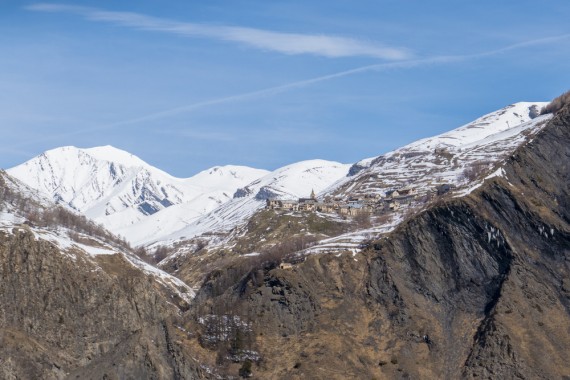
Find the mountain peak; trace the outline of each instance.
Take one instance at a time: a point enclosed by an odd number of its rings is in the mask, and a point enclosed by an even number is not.
[[[246,166],[234,165],[224,165],[222,166],[215,166],[200,172],[195,176],[209,175],[224,176],[228,176],[237,178],[241,177],[242,173],[250,171],[256,171],[261,174],[265,174],[270,172],[263,169],[257,169]]]
[[[110,145],[104,145],[106,146],[101,146],[83,149],[80,149],[95,158],[111,162],[119,163],[125,166],[129,167],[148,166],[148,164],[138,157],[128,152],[114,147]]]
[[[190,178],[176,178],[148,164],[134,155],[109,145],[90,148],[80,148],[73,146],[66,146],[50,150],[16,167],[8,169],[8,173],[57,202],[67,205],[83,213],[92,219],[115,231],[119,228],[127,226],[132,228],[128,231],[122,231],[128,239],[134,232],[139,232],[139,223],[149,216],[167,208],[178,205],[184,205],[183,216],[175,219],[195,218],[230,200],[233,194],[237,189],[266,174],[268,171],[241,166],[218,166],[204,171]],[[163,220],[158,220],[156,225],[151,226],[152,232],[164,224]]]
[[[150,165],[131,153],[125,151],[109,145],[90,148],[81,148],[74,146],[65,146],[51,149],[46,151],[36,158],[40,157],[47,158],[51,161],[60,161],[64,162],[75,161],[82,156],[87,156],[95,160],[109,162],[122,165],[126,167],[150,167]],[[33,159],[23,164],[24,165],[34,160]],[[80,160],[81,162],[85,162],[85,160]]]

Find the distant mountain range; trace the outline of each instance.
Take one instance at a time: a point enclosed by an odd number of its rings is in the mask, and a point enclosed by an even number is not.
[[[149,231],[140,231],[139,224],[153,215],[171,207],[179,208],[178,218],[183,223],[196,219],[231,199],[236,189],[268,173],[267,171],[240,166],[215,167],[185,179],[177,178],[151,166],[135,156],[110,146],[105,146],[87,149],[81,149],[74,147],[63,147],[48,151],[23,164],[8,170],[9,174],[46,195],[58,203],[66,205],[82,213],[113,231],[123,235],[129,240],[133,241],[135,236],[146,236]]]
[[[85,149],[73,147],[64,147],[50,150],[6,172],[55,201],[80,212],[136,245],[161,244],[194,237],[213,232],[228,231],[244,222],[264,205],[267,198],[295,199],[308,196],[313,190],[319,195],[332,194],[346,197],[385,192],[406,186],[414,186],[426,191],[442,184],[468,185],[462,174],[466,168],[476,163],[491,168],[545,122],[545,117],[538,117],[539,109],[547,104],[522,102],[511,105],[482,117],[464,126],[438,136],[421,140],[389,153],[360,161],[352,165],[322,160],[312,160],[295,163],[271,172],[242,166],[213,167],[188,178],[176,178],[150,165],[130,153],[108,146]]]
[[[187,179],[175,178],[128,153],[109,146],[85,149],[66,147],[51,150],[0,175],[0,378],[55,378],[218,379],[244,377],[287,379],[402,378],[566,378],[570,373],[568,354],[570,350],[570,210],[570,105],[565,101],[551,113],[539,115],[544,103],[515,103],[456,129],[350,165],[321,160],[302,161],[271,171],[235,166],[214,167]]]
[[[184,179],[174,177],[150,165],[133,155],[110,146],[85,149],[66,147],[50,150],[6,172],[60,204],[66,205],[101,223],[110,230],[121,235],[134,244],[143,244],[160,240],[207,216],[212,211],[235,198],[245,205],[244,199],[255,198],[257,207],[264,198],[273,195],[292,197],[308,196],[312,190],[319,191],[347,174],[349,166],[322,160],[305,161],[282,168],[273,172],[242,166],[232,166],[214,167]]]

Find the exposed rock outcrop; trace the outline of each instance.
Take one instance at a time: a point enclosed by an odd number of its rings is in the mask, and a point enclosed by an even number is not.
[[[395,379],[418,378],[454,379],[459,378],[570,378],[570,107],[566,105],[531,141],[503,159],[501,175],[490,177],[470,194],[455,198],[451,192],[416,215],[412,215],[385,238],[372,242],[361,254],[315,255],[281,268],[275,258],[251,255],[230,261],[210,273],[188,311],[182,314],[150,277],[126,263],[121,255],[102,255],[91,261],[79,255],[72,259],[50,243],[37,239],[25,227],[0,236],[0,378],[125,378],[182,379],[244,376],[251,371],[256,378],[306,379],[385,378]],[[288,222],[279,233],[295,229]]]
[[[484,184],[467,196],[441,201],[403,223],[388,237],[372,244],[362,255],[314,256],[290,269],[267,267],[254,273],[246,271],[233,282],[222,274],[208,280],[197,298],[197,304],[238,303],[240,309],[252,310],[256,318],[257,344],[264,361],[252,369],[262,378],[447,378],[570,378],[570,173],[570,107],[566,107],[529,143],[515,151],[502,166],[504,175],[487,179]]]
[[[35,239],[34,234],[24,229],[15,229],[13,234],[0,232],[0,344],[0,378],[46,379],[79,378],[177,378],[176,374],[185,373],[181,378],[194,378],[197,365],[180,362],[169,347],[168,338],[169,321],[178,314],[176,307],[165,299],[155,282],[135,268],[120,255],[102,255],[97,258],[97,263],[77,255],[74,260],[62,253],[50,242]]]

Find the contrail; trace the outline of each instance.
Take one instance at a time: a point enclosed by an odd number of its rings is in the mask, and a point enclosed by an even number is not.
[[[20,146],[48,140],[111,129],[118,127],[131,125],[146,121],[161,119],[171,116],[226,103],[237,102],[270,96],[322,82],[362,73],[374,71],[378,72],[393,69],[406,69],[420,66],[455,63],[484,58],[531,46],[545,45],[565,40],[570,38],[570,33],[561,35],[525,41],[500,48],[479,53],[464,55],[438,56],[395,62],[374,64],[355,68],[334,73],[263,89],[194,103],[148,114],[139,117],[83,129],[75,130],[67,133],[26,142],[18,145]]]

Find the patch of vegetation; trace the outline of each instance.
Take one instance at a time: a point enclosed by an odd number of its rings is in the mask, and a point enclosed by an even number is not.
[[[247,378],[252,376],[252,362],[249,360],[245,360],[247,361],[244,361],[242,366],[239,370],[239,376],[243,378]]]
[[[570,91],[567,91],[550,102],[547,106],[543,107],[540,113],[541,115],[551,113],[555,114],[560,110],[566,105],[570,103]]]
[[[171,247],[163,246],[157,246],[154,251],[150,251],[144,247],[138,247],[134,252],[139,258],[151,265],[155,265],[159,263],[171,254],[175,252],[175,248]]]
[[[46,208],[43,205],[24,195],[11,189],[7,184],[2,172],[0,172],[0,199],[4,205],[10,205],[22,215],[30,225],[45,228],[63,227],[76,232],[70,236],[78,236],[77,233],[99,238],[108,243],[127,250],[132,250],[129,244],[124,238],[112,234],[101,225],[94,222],[82,215],[74,213],[61,206]]]
[[[240,238],[233,250],[237,253],[242,254],[253,252],[268,252],[270,247],[279,246],[281,251],[294,249],[299,250],[303,249],[315,241],[327,237],[336,236],[348,231],[350,227],[348,223],[332,220],[317,213],[311,212],[297,213],[283,212],[271,210],[262,210],[251,218],[246,227],[247,231],[244,237]]]

